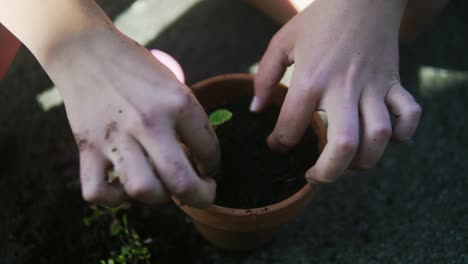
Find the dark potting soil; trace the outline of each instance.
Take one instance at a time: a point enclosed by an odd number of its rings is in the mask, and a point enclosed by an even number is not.
[[[312,129],[308,130],[302,140],[292,151],[285,153],[272,152],[267,145],[266,138],[273,130],[279,114],[279,107],[273,106],[261,113],[253,113],[249,111],[250,98],[244,98],[221,107],[234,113],[232,119],[215,129],[220,142],[222,159],[222,169],[220,174],[217,178],[217,192],[215,204],[227,207],[246,209],[267,206],[278,202],[292,195],[302,188],[306,183],[304,176],[306,171],[314,164],[318,156],[318,148],[316,136]]]

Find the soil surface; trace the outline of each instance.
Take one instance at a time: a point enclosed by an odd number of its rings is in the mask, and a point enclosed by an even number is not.
[[[343,177],[334,184],[320,186],[306,210],[279,233],[271,243],[262,248],[244,255],[234,254],[218,250],[207,243],[198,235],[190,221],[174,204],[152,207],[135,204],[128,212],[128,220],[143,238],[152,237],[150,248],[153,263],[239,264],[314,263],[468,263],[468,160],[468,82],[449,73],[453,71],[462,74],[468,72],[468,15],[468,0],[453,0],[441,15],[413,42],[400,48],[400,70],[402,83],[422,105],[423,115],[413,143],[408,145],[390,144],[375,169]],[[78,151],[68,124],[63,105],[48,112],[42,112],[36,101],[36,95],[53,85],[27,48],[22,48],[11,70],[0,85],[0,264],[31,264],[96,263],[107,256],[114,242],[108,235],[109,224],[105,218],[100,224],[86,227],[82,220],[89,212],[88,205],[81,198],[79,183]],[[250,66],[259,61],[271,38],[279,27],[242,1],[234,0],[204,0],[196,4],[173,23],[147,47],[164,50],[180,61],[185,71],[188,84],[222,73],[247,72]],[[129,6],[132,1],[100,0],[104,9],[113,16]],[[428,67],[444,70],[430,90],[421,73]],[[161,5],[161,12],[174,7]],[[171,0],[165,2],[176,3],[187,0]]]
[[[222,206],[243,209],[267,206],[281,201],[294,194],[306,184],[304,177],[306,170],[312,166],[318,156],[318,146],[314,132],[309,129],[301,142],[289,153],[276,153],[271,151],[266,144],[266,139],[273,129],[279,114],[279,107],[272,107],[261,113],[253,113],[249,111],[250,98],[245,98],[220,107],[218,109],[227,109],[233,113],[232,119],[216,128],[216,133],[220,142],[222,157],[222,169],[217,181],[217,194],[215,203]]]

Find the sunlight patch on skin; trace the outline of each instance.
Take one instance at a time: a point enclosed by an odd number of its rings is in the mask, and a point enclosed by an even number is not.
[[[424,96],[429,96],[434,94],[445,90],[452,87],[457,87],[463,84],[468,84],[468,71],[463,71],[425,66],[420,67],[418,75],[419,79],[419,86],[420,94]]]
[[[292,74],[294,70],[294,65],[292,65],[288,67],[285,73],[280,82],[288,87],[289,87],[291,80]],[[258,71],[259,62],[249,67],[249,73],[254,74],[256,74]]]
[[[125,34],[139,43],[144,46],[156,38],[166,28],[173,23],[189,9],[202,0],[138,0],[116,18],[114,22],[117,28]],[[37,95],[36,100],[43,111],[48,111],[63,104],[63,100],[59,92],[56,87],[52,87]]]

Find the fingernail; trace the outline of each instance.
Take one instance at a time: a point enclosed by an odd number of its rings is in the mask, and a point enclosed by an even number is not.
[[[259,110],[260,103],[257,97],[258,96],[254,96],[251,103],[249,108],[251,112],[258,112]]]

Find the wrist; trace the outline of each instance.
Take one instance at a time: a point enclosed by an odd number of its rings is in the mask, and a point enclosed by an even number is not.
[[[396,39],[398,36],[398,31],[403,14],[406,6],[407,0],[361,0],[349,1],[335,0],[338,11],[334,15],[342,18],[347,21],[354,21],[343,26],[350,27],[348,32],[360,32],[363,34],[371,34],[376,37],[380,34],[388,35],[389,34],[395,35]],[[366,30],[370,30],[373,32],[366,32]],[[379,32],[375,32],[376,29]]]
[[[48,58],[58,44],[69,38],[82,33],[92,28],[112,28],[112,24],[96,3],[94,0],[68,0],[66,1],[60,0],[38,1],[19,0],[7,10],[0,10],[0,22],[4,24],[35,56],[41,63]],[[22,17],[21,21],[17,17]]]
[[[368,15],[372,15],[381,17],[382,19],[391,18],[401,17],[403,14],[406,6],[407,0],[360,0],[356,1],[345,1],[345,4],[349,5],[353,5],[358,8],[366,11]]]
[[[35,56],[43,65],[53,58],[55,53],[62,49],[62,46],[72,41],[80,39],[88,33],[86,32],[105,31],[110,31],[115,30],[115,28],[109,19],[93,1],[89,1],[91,6],[82,6],[79,13],[65,18],[59,18],[58,21],[62,21],[62,25],[51,25],[51,32],[44,38],[40,41],[37,41],[31,46],[31,50]],[[93,8],[93,10],[85,10],[89,8]],[[83,3],[87,1],[79,1]]]

